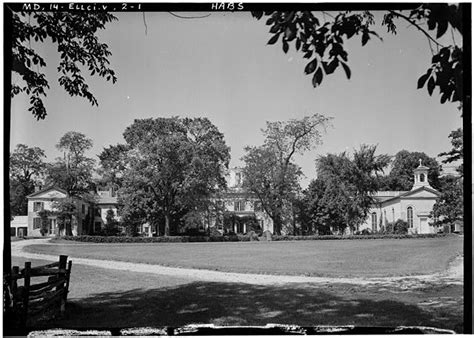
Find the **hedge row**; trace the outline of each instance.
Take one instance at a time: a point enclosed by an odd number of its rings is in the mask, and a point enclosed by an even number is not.
[[[251,237],[247,235],[215,236],[172,236],[150,237],[138,237],[116,236],[90,236],[85,235],[81,236],[69,236],[61,237],[62,239],[82,242],[105,243],[173,243],[196,242],[233,242],[257,240],[266,240],[262,238]],[[316,236],[318,235],[308,236],[272,235],[272,241],[287,241],[310,240],[343,240],[366,239],[394,239],[417,238],[428,238],[443,237],[447,234],[419,234],[415,235],[401,234],[375,234],[371,235],[351,235],[347,236],[333,235]]]
[[[338,235],[324,235],[320,236],[316,235],[302,236],[282,235],[280,236],[276,235],[272,235],[272,241],[287,241],[310,240],[343,240],[366,239],[394,239],[417,238],[430,238],[443,237],[448,234],[371,234],[369,235],[348,235],[344,236]]]
[[[84,235],[80,236],[69,236],[61,237],[61,239],[84,242],[105,243],[173,243],[196,242],[227,242],[250,241],[250,237],[242,235],[226,236],[171,236],[149,237],[140,237],[118,236],[93,236]]]

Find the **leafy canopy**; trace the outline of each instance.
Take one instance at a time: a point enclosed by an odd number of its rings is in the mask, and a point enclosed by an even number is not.
[[[267,44],[274,45],[281,38],[282,52],[287,53],[291,44],[309,60],[304,69],[304,73],[312,76],[312,83],[315,88],[322,83],[324,76],[334,73],[339,67],[343,69],[348,79],[352,76],[348,61],[348,54],[344,47],[345,42],[351,38],[360,37],[362,46],[366,45],[371,38],[376,37],[380,39],[374,27],[376,24],[373,13],[369,11],[356,12],[350,11],[331,13],[324,12],[296,11],[282,12],[278,11],[252,12],[253,17],[259,20],[267,16],[266,25],[270,27],[271,37]],[[385,11],[381,25],[386,27],[389,33],[397,34],[397,25],[409,23],[411,27],[426,36],[433,55],[430,65],[426,73],[420,76],[417,83],[418,88],[426,87],[430,96],[434,91],[435,87],[439,88],[441,104],[448,101],[455,102],[461,102],[463,97],[463,51],[461,42],[456,43],[453,37],[453,45],[444,45],[439,41],[442,37],[455,31],[462,36],[463,32],[462,19],[463,6],[456,4],[427,3],[425,4],[405,4],[406,11],[390,10]]]
[[[66,190],[70,196],[84,195],[92,188],[92,174],[94,167],[94,160],[85,156],[85,152],[91,148],[93,144],[91,139],[87,138],[84,134],[77,132],[71,131],[63,135],[56,146],[57,149],[63,152],[63,156],[57,158],[55,162],[48,165],[47,172],[47,182],[58,186]]]
[[[49,40],[56,46],[60,57],[60,61],[57,67],[59,85],[64,88],[69,95],[84,97],[93,105],[98,105],[98,101],[91,92],[84,76],[87,71],[91,77],[96,75],[114,83],[117,79],[113,70],[109,68],[109,58],[111,53],[107,44],[100,42],[97,35],[99,30],[104,29],[107,23],[114,21],[116,17],[109,13],[99,12],[16,12],[12,13],[13,18],[12,43],[12,70],[21,81],[12,85],[11,97],[24,93],[29,96],[30,105],[28,109],[36,119],[45,119],[47,112],[43,100],[50,86],[45,74],[40,70],[47,66],[44,57],[40,55],[34,45]]]
[[[344,230],[347,226],[352,231],[357,230],[359,225],[366,220],[370,207],[376,202],[372,195],[378,190],[378,178],[390,162],[390,158],[387,154],[375,155],[376,146],[362,145],[359,150],[354,151],[352,158],[345,152],[338,154],[329,154],[319,157],[316,162],[318,181],[309,187],[310,201],[310,212],[314,215],[319,217],[319,221],[324,227],[330,225],[333,229]]]
[[[423,152],[410,152],[406,150],[400,150],[394,157],[392,163],[392,168],[388,176],[382,178],[380,190],[408,191],[412,189],[414,182],[414,170],[419,166],[421,158],[423,165],[429,168],[428,175],[428,181],[433,188],[440,189],[439,177],[441,171],[441,167],[435,159],[430,157]]]
[[[42,149],[37,147],[32,147],[22,144],[18,144],[12,153],[10,153],[9,182],[10,211],[12,216],[19,215],[27,215],[27,200],[26,196],[34,192],[35,185],[39,184],[46,169],[46,164],[44,160],[46,156]]]
[[[134,214],[154,224],[163,216],[165,221],[164,233],[169,236],[172,219],[176,220],[178,216],[201,205],[219,188],[225,187],[224,173],[230,159],[229,149],[226,145],[223,134],[206,118],[182,118],[174,117],[137,120],[125,130],[124,135],[128,148],[126,170],[124,171],[121,192],[121,199],[124,205],[123,210],[126,218],[128,214]]]
[[[246,163],[243,169],[244,177],[244,186],[260,200],[263,208],[272,219],[275,233],[280,234],[283,223],[290,219],[291,210],[289,208],[300,188],[298,180],[301,175],[301,169],[292,160],[295,154],[301,154],[312,149],[322,142],[322,132],[325,131],[331,119],[320,114],[316,114],[300,119],[292,119],[288,121],[267,122],[266,128],[262,131],[265,137],[264,145],[257,147],[245,147],[246,155],[241,159]]]

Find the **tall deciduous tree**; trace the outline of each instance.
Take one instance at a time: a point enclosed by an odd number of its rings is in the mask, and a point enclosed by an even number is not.
[[[435,216],[435,225],[441,226],[442,225],[451,225],[458,221],[464,222],[464,194],[463,183],[464,179],[462,177],[458,177],[451,175],[449,175],[442,178],[441,194],[438,200],[433,207],[432,216]]]
[[[104,186],[108,186],[117,189],[122,186],[122,180],[123,174],[126,169],[127,163],[127,155],[129,148],[127,145],[121,144],[111,145],[103,149],[103,151],[98,155],[100,163],[100,168],[99,166],[98,173],[102,176],[99,183]]]
[[[312,149],[322,142],[322,135],[331,120],[327,117],[317,114],[299,119],[294,119],[284,122],[267,122],[266,130],[262,130],[266,140],[261,147],[245,147],[246,154],[243,158],[245,165],[243,170],[244,176],[244,186],[258,197],[267,213],[272,219],[275,233],[281,234],[282,226],[289,211],[285,211],[298,190],[300,189],[298,179],[301,174],[301,170],[292,160],[296,154],[301,154]]]
[[[449,136],[451,138],[451,142],[453,149],[448,152],[439,153],[438,157],[439,156],[447,157],[441,162],[446,163],[450,163],[459,161],[463,161],[464,158],[463,147],[463,131],[461,127],[456,130],[451,132]],[[455,170],[459,172],[462,177],[463,175],[463,162]]]
[[[74,218],[77,210],[75,200],[71,197],[67,197],[53,202],[53,213],[57,218],[58,226],[60,233],[64,231],[66,236],[71,236],[73,235],[72,231]]]
[[[27,201],[26,196],[34,192],[35,184],[38,184],[45,171],[46,165],[44,161],[45,155],[43,150],[37,147],[29,147],[23,144],[18,144],[14,150],[10,155],[10,166],[9,170],[10,190],[10,201],[11,215],[27,215]]]
[[[76,196],[87,193],[90,190],[92,182],[92,172],[94,164],[94,160],[85,156],[85,152],[91,148],[93,144],[91,139],[87,138],[84,134],[77,132],[71,131],[63,135],[56,146],[58,150],[63,151],[63,156],[56,159],[56,161],[48,166],[48,175],[47,179],[48,183],[54,184],[66,190],[69,196]]]
[[[381,190],[408,191],[413,187],[414,181],[414,169],[420,165],[420,158],[423,165],[429,168],[428,176],[428,180],[431,186],[436,189],[440,189],[440,184],[439,179],[441,167],[435,159],[430,157],[423,152],[410,152],[406,150],[402,150],[395,155],[392,164],[392,168],[389,175],[385,176],[382,181],[383,183],[380,188]]]
[[[47,65],[45,60],[34,46],[38,42],[49,40],[56,45],[60,57],[57,69],[59,75],[58,82],[71,96],[80,96],[85,98],[93,105],[98,105],[98,101],[91,92],[83,75],[88,72],[90,76],[99,76],[115,83],[117,79],[113,70],[109,68],[109,58],[111,53],[107,44],[99,42],[98,31],[105,28],[106,24],[117,19],[112,14],[104,12],[54,12],[36,11],[34,12],[12,12],[12,69],[20,81],[12,85],[12,97],[21,93],[28,95],[30,103],[29,111],[38,119],[44,119],[47,114],[43,99],[49,86],[46,75],[40,70]],[[7,6],[5,10],[10,10]]]
[[[223,134],[206,118],[190,118],[164,118],[137,120],[125,130],[124,137],[129,148],[127,169],[123,177],[123,185],[121,189],[121,199],[124,205],[124,212],[142,215],[146,220],[152,223],[162,214],[165,221],[164,234],[169,235],[173,219],[185,209],[192,209],[207,199],[220,187],[225,187],[224,172],[230,159],[229,150],[225,143]]]
[[[372,196],[378,189],[378,175],[382,173],[388,164],[390,159],[389,155],[375,155],[376,146],[362,145],[360,149],[354,152],[352,159],[345,152],[339,155],[331,154],[319,157],[316,162],[318,179],[322,180],[309,187],[317,188],[308,192],[313,194],[313,214],[321,216],[324,224],[328,224],[337,229],[342,230],[348,226],[351,232],[355,231],[366,220],[369,209],[375,202]],[[335,219],[340,224],[334,224]]]

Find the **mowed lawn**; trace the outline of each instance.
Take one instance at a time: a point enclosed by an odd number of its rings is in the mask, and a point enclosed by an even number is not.
[[[291,324],[303,326],[324,325],[353,325],[366,327],[381,326],[428,326],[463,331],[463,286],[433,282],[423,283],[419,287],[408,289],[398,288],[397,283],[389,287],[383,285],[317,284],[308,283],[268,286],[215,282],[199,282],[183,278],[92,267],[73,263],[66,316],[49,322],[36,323],[35,328],[61,328],[82,329],[177,326],[192,324],[239,325],[265,325],[269,323]],[[51,262],[13,257],[13,264],[22,266],[25,260],[32,261],[33,267]]]
[[[46,245],[32,245],[25,249],[30,252],[58,255],[63,254],[75,257],[154,264],[169,266],[239,272],[273,274],[339,277],[373,277],[429,274],[444,271],[452,259],[463,252],[463,238],[454,235],[441,238],[417,239],[342,240],[267,242],[188,243],[106,244],[95,244],[61,241]]]

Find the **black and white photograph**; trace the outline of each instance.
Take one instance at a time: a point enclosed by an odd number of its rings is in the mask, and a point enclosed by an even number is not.
[[[4,133],[3,334],[7,336],[139,335],[412,334],[472,333],[471,212],[471,3],[266,3],[224,2],[210,3],[14,2],[3,3],[4,29]],[[464,138],[469,149],[464,167]]]

